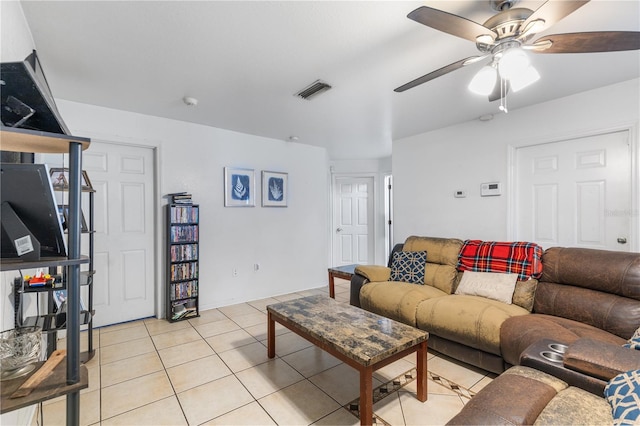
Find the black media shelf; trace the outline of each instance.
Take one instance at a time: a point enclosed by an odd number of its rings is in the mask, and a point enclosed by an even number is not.
[[[199,216],[199,206],[194,204],[172,204],[167,205],[167,244],[166,249],[167,262],[166,277],[167,281],[166,300],[166,319],[171,322],[179,321],[199,316]]]

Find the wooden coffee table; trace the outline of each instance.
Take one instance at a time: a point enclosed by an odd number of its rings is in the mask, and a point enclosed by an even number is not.
[[[267,306],[268,318],[268,358],[275,358],[275,323],[276,321],[360,372],[360,395],[359,404],[360,420],[362,425],[371,425],[373,420],[373,397],[372,376],[373,372],[414,352],[417,352],[417,399],[423,402],[427,400],[427,345],[428,333],[404,324],[334,300],[325,296],[318,295],[306,297]]]

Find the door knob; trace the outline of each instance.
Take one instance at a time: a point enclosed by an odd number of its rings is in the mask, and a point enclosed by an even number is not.
[[[341,232],[343,229],[339,227],[336,229],[336,232]]]
[[[620,244],[625,244],[627,243],[627,239],[623,237],[619,238],[617,238],[617,242]]]

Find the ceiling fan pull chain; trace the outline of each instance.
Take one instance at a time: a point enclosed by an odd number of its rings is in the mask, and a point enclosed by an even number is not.
[[[505,112],[503,113],[508,113],[507,104],[507,82],[505,78],[500,77],[499,81],[500,85],[500,89],[501,95],[499,110]]]

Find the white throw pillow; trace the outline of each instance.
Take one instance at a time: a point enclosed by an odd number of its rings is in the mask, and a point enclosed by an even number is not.
[[[458,287],[455,294],[462,294],[479,296],[499,301],[508,304],[512,304],[512,299],[518,276],[518,274],[483,272],[464,271]]]

